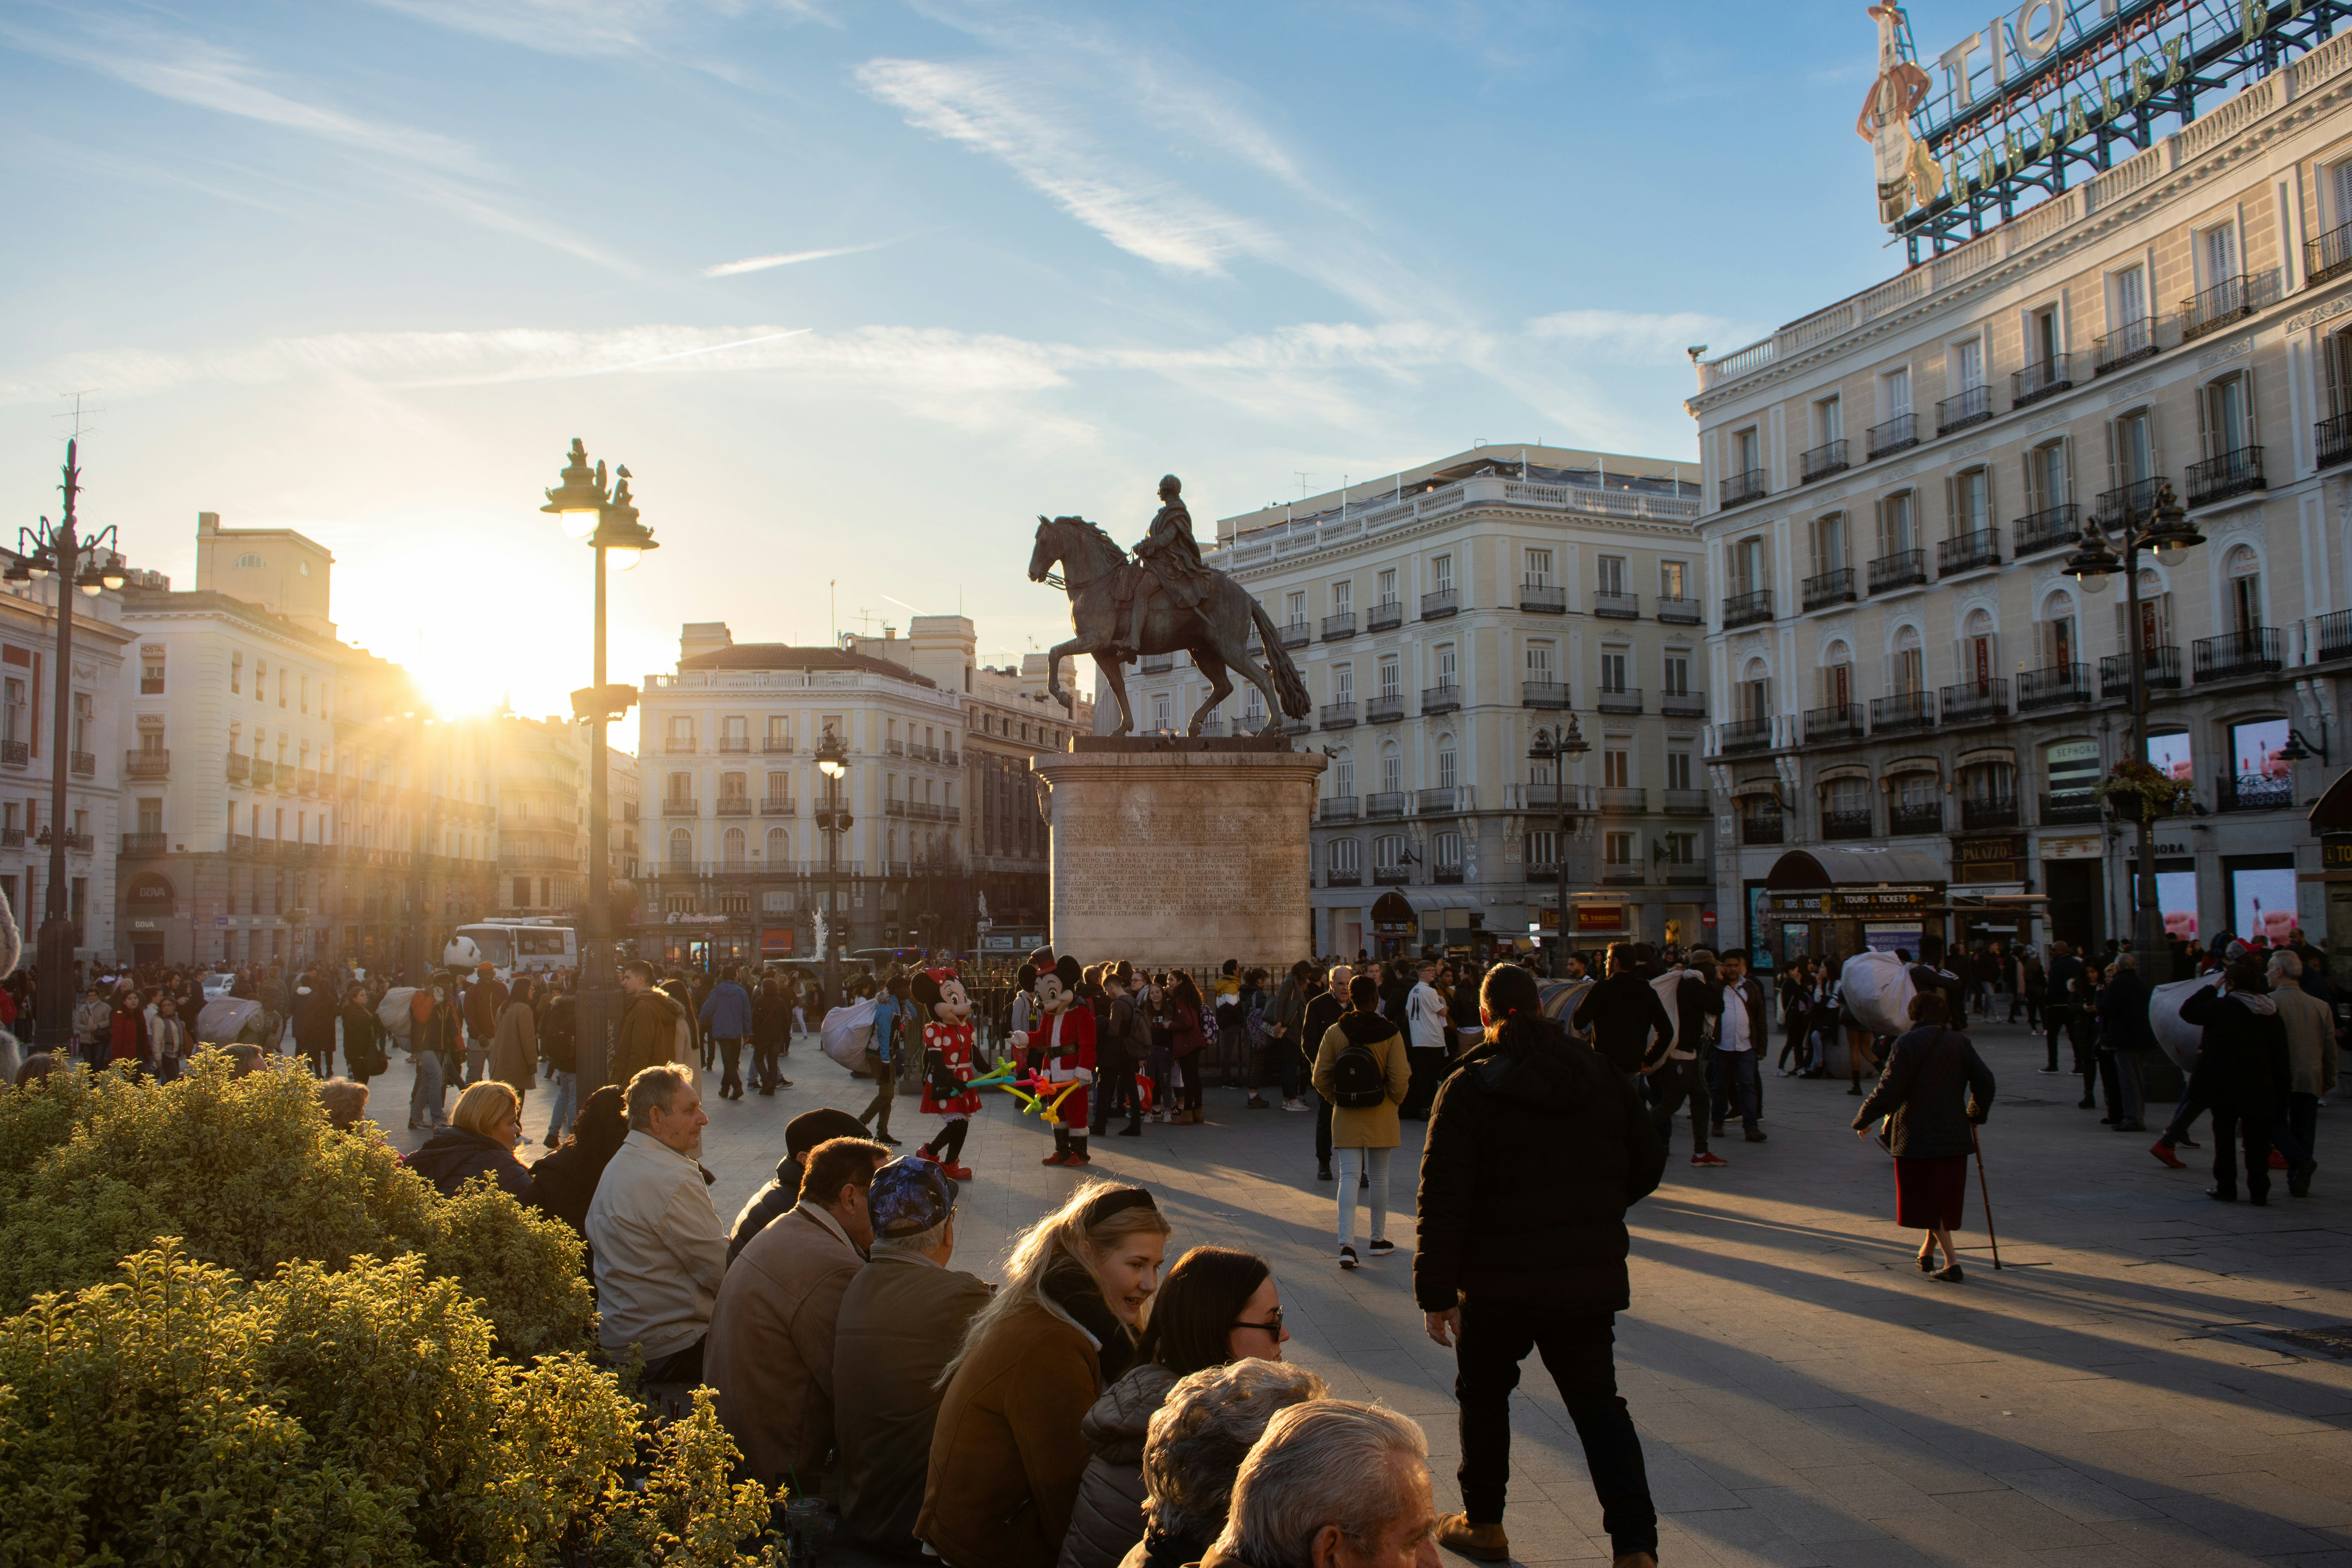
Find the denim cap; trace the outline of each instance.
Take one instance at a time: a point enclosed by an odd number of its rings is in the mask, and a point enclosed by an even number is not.
[[[875,1235],[893,1237],[911,1236],[925,1232],[951,1216],[959,1197],[960,1186],[932,1163],[915,1155],[893,1160],[876,1171],[868,1194],[868,1206]]]

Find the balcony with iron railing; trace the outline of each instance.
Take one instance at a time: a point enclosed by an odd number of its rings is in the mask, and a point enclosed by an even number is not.
[[[1447,589],[1422,595],[1420,601],[1420,620],[1428,621],[1455,615],[1459,609],[1459,598],[1456,590]]]
[[[1524,581],[1518,595],[1518,606],[1521,612],[1538,614],[1565,614],[1566,599],[1564,585],[1548,584],[1538,579],[1530,578]]]
[[[2257,626],[2192,642],[2193,679],[2198,683],[2277,673],[2284,668],[2284,634],[2277,628]]]
[[[2305,242],[2305,279],[2307,287],[2315,287],[2352,269],[2352,223],[2346,223]]]
[[[1522,681],[1522,707],[1535,710],[1561,710],[1570,707],[1570,694],[1568,683],[1546,680]]]
[[[1667,788],[1661,792],[1663,813],[1672,816],[1706,816],[1711,813],[1706,791],[1696,789]]]
[[[2096,823],[2102,820],[2103,814],[2098,796],[2087,790],[2053,794],[2044,792],[2040,798],[2039,822],[2043,826],[2067,826]]]
[[[1857,598],[1854,569],[1841,566],[1804,579],[1801,602],[1803,609],[1808,612],[1832,604],[1854,602]]]
[[[1176,662],[1171,655],[1162,654],[1148,656],[1139,660],[1139,674],[1148,677],[1171,673]]]
[[[1410,884],[1410,867],[1402,865],[1375,867],[1373,873],[1373,884],[1377,886],[1402,886]]]
[[[74,776],[87,778],[95,777],[97,759],[93,753],[77,751],[69,753],[69,773]]]
[[[717,747],[721,753],[748,753],[751,748],[748,735],[721,735]]]
[[[1728,720],[1717,726],[1719,750],[1725,753],[1770,749],[1773,742],[1773,721],[1769,717]]]
[[[1870,729],[1874,735],[1934,728],[1936,718],[1932,696],[1924,690],[1899,693],[1870,701]]]
[[[1406,815],[1409,803],[1409,792],[1397,790],[1370,793],[1364,797],[1366,817],[1370,818],[1390,818],[1402,817]]]
[[[2242,812],[2289,808],[2294,805],[2292,776],[2273,776],[2263,774],[2222,775],[2217,785],[2217,809],[2222,812]]]
[[[1699,600],[1661,595],[1657,602],[1654,618],[1663,624],[1698,625],[1703,619],[1703,605]]]
[[[2017,678],[2016,710],[2021,714],[2093,700],[2094,693],[2088,664],[2074,662],[2024,670]]]
[[[797,801],[789,796],[767,795],[761,800],[760,815],[763,816],[791,816],[796,815]]]
[[[168,835],[162,831],[126,832],[121,835],[121,855],[159,855],[168,852]]]
[[[1324,823],[1352,822],[1359,818],[1359,798],[1353,795],[1324,796],[1319,804],[1318,820]]]
[[[1634,786],[1604,786],[1597,789],[1595,795],[1597,808],[1603,814],[1621,816],[1647,814],[1647,789]]]
[[[1556,851],[1550,858],[1539,858],[1531,856],[1523,862],[1523,876],[1526,882],[1532,884],[1552,883],[1558,880],[1561,869]]]
[[[1943,725],[1991,721],[2006,718],[2009,709],[2009,681],[2007,678],[1991,678],[1941,687],[1937,708]]]
[[[2080,508],[2073,502],[2045,508],[2016,520],[2012,526],[2012,559],[2021,559],[2053,548],[2075,546],[2081,539]]]
[[[158,779],[169,777],[170,770],[170,752],[164,748],[142,749],[126,751],[124,767],[125,776],[134,779]]]
[[[2161,489],[2169,483],[2168,476],[2155,475],[2100,492],[2095,499],[2094,512],[2099,525],[2107,529],[2143,523],[2152,516]]]
[[[2352,657],[2352,609],[2329,613],[2317,617],[2316,658],[2323,661]]]
[[[2317,468],[2329,468],[2352,459],[2352,413],[2317,422],[2315,426],[2315,463]]]
[[[1804,452],[1801,458],[1801,483],[1811,483],[1849,468],[1848,442],[1843,438],[1836,438]]]
[[[1461,687],[1449,682],[1424,689],[1421,690],[1420,711],[1424,716],[1457,710],[1462,707]]]
[[[671,754],[691,754],[698,750],[697,742],[694,737],[671,735],[665,738],[663,752]]]
[[[2094,376],[2102,376],[2161,352],[2164,322],[2161,317],[2145,317],[2123,324],[2114,331],[2095,340]]]
[[[1906,587],[1922,585],[1927,582],[1925,552],[1919,549],[1894,552],[1868,563],[1868,584],[1871,594],[1877,595]]]
[[[1670,718],[1704,718],[1706,711],[1705,692],[1684,689],[1661,692],[1659,700],[1659,710],[1662,715]]]
[[[1285,649],[1303,648],[1312,641],[1312,627],[1309,622],[1302,618],[1283,624],[1279,628],[1279,642]]]
[[[0,827],[0,848],[19,848],[25,845],[26,837],[24,829],[20,827]]]
[[[2189,465],[2186,472],[2188,505],[2194,508],[2267,488],[2261,446],[2246,446]]]
[[[699,806],[698,798],[688,796],[669,796],[663,799],[662,805],[663,816],[667,817],[692,817],[699,815]]]
[[[1352,700],[1323,704],[1319,711],[1318,720],[1320,728],[1327,731],[1354,728],[1357,722],[1357,704]]]
[[[1821,836],[1826,840],[1859,840],[1873,837],[1874,830],[1874,813],[1869,807],[1838,809],[1824,806],[1821,815]]]
[[[2180,650],[2177,647],[2167,645],[2146,649],[2143,654],[2145,679],[2150,689],[2179,689],[2182,684]],[[2103,699],[2129,698],[2132,675],[2130,653],[2103,656],[2099,661],[2100,694]]]
[[[1768,493],[1766,471],[1759,467],[1719,480],[1719,505],[1726,510],[1763,499]]]
[[[794,748],[790,736],[770,735],[763,738],[761,749],[764,754],[773,755],[793,753]]]
[[[1402,601],[1395,599],[1385,599],[1373,604],[1366,613],[1366,631],[1375,633],[1396,628],[1402,624],[1403,615]]]
[[[2012,411],[2045,397],[2071,388],[2074,384],[2074,354],[2059,353],[2012,373]]]
[[[1639,595],[1602,591],[1598,591],[1593,595],[1591,613],[1596,618],[1639,620]]]
[[[1990,385],[1979,384],[1963,390],[1952,396],[1939,401],[1937,406],[1937,437],[1990,421],[1992,417]]]
[[[1869,428],[1866,434],[1867,458],[1873,459],[1918,445],[1917,418],[1915,413],[1905,412]]]
[[[1894,803],[1889,809],[1889,837],[1940,833],[1943,829],[1943,813],[1940,800],[1923,803]]]
[[[1321,620],[1321,639],[1326,642],[1348,639],[1355,636],[1357,629],[1355,615],[1351,611],[1325,616]]]
[[[1990,829],[2018,826],[2021,821],[2019,804],[2014,795],[1963,795],[1961,802],[1961,826],[1964,830]]]
[[[1415,812],[1421,816],[1446,816],[1467,812],[1473,809],[1473,792],[1468,786],[1441,786],[1418,790],[1415,798]]]
[[[1996,528],[1987,528],[1937,542],[1938,578],[1955,575],[1969,571],[1999,566],[2000,563],[2000,531]]]
[[[2275,302],[2279,297],[2279,272],[2274,269],[2255,275],[2242,275],[2221,280],[2181,303],[2179,315],[2182,342],[2224,329]]]
[[[1741,843],[1748,845],[1769,846],[1785,842],[1785,817],[1777,805],[1769,811],[1758,810],[1743,811],[1739,818]]]
[[[905,742],[895,738],[885,741],[885,754],[891,756],[905,756]]]
[[[748,816],[752,813],[751,800],[746,795],[723,795],[717,798],[715,805],[715,814],[719,816]]]
[[[28,766],[30,755],[29,742],[9,740],[0,742],[0,764],[16,767]],[[232,771],[232,781],[241,780],[244,774]],[[233,771],[237,760],[233,757],[231,764]]]
[[[1862,705],[1849,702],[1825,706],[1806,710],[1803,721],[1805,740],[1808,744],[1862,740],[1868,734]]]
[[[1603,687],[1596,693],[1596,708],[1600,713],[1616,715],[1639,715],[1644,710],[1642,689]]]
[[[1360,866],[1344,869],[1333,868],[1325,871],[1325,886],[1334,888],[1350,888],[1361,886],[1363,882],[1363,875]]]
[[[1458,885],[1464,881],[1464,868],[1459,864],[1441,864],[1432,868],[1431,879],[1433,883],[1443,885]]]
[[[1366,700],[1364,706],[1364,719],[1367,723],[1384,723],[1400,721],[1405,714],[1402,696],[1398,694],[1388,694]]]
[[[1773,619],[1772,591],[1768,588],[1730,595],[1723,602],[1722,626],[1727,630]]]

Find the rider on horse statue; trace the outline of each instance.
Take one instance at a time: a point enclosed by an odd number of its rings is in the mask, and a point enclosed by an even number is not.
[[[1181,480],[1171,473],[1160,481],[1159,493],[1163,504],[1151,521],[1146,538],[1134,546],[1136,571],[1120,579],[1119,619],[1131,626],[1129,638],[1115,652],[1124,658],[1139,658],[1143,646],[1145,620],[1154,582],[1175,615],[1192,610],[1200,605],[1211,582],[1194,538],[1189,511],[1181,497]]]

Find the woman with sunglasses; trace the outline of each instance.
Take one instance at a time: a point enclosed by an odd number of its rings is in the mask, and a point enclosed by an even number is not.
[[[1155,1297],[1138,1349],[1139,1363],[1108,1388],[1079,1424],[1079,1436],[1090,1450],[1058,1568],[1115,1568],[1144,1534],[1142,1452],[1150,1424],[1177,1382],[1194,1372],[1249,1357],[1279,1362],[1287,1337],[1277,1289],[1265,1261],[1252,1253],[1206,1246],[1190,1250],[1171,1268]]]
[[[1083,1184],[1055,1210],[1015,1238],[1002,1286],[968,1325],[961,1347],[940,1374],[945,1389],[932,1438],[925,1493],[915,1532],[949,1568],[1055,1568],[1089,1457],[1079,1425],[1101,1394],[1136,1363],[1147,1304],[1157,1289],[1170,1226],[1145,1189],[1097,1181]]]

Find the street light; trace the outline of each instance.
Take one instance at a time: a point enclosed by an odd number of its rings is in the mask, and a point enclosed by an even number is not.
[[[854,826],[854,815],[843,806],[841,784],[849,772],[845,746],[837,733],[829,728],[823,732],[814,753],[819,770],[825,779],[825,795],[815,814],[816,826],[825,834],[827,852],[827,918],[820,922],[824,931],[823,958],[825,967],[828,1006],[838,1003],[840,995],[837,953],[840,946],[839,849],[840,837]]]
[[[80,489],[77,440],[69,440],[62,478],[62,521],[54,525],[44,516],[32,531],[20,528],[17,557],[0,576],[14,584],[45,580],[54,573],[58,575],[48,881],[37,952],[37,1044],[43,1049],[61,1054],[70,1048],[75,936],[68,906],[68,843],[72,704],[72,585],[91,597],[127,581],[122,557],[114,550],[115,529],[110,525],[84,539],[77,533],[77,506]]]
[[[1534,733],[1528,754],[1530,760],[1551,763],[1558,819],[1555,855],[1558,886],[1557,944],[1553,970],[1555,979],[1563,972],[1568,950],[1568,864],[1567,841],[1572,826],[1565,775],[1569,759],[1589,752],[1590,746],[1580,734],[1575,716],[1570,712],[1558,731],[1539,727]]]
[[[2168,479],[2158,479],[2146,514],[2135,514],[2126,492],[2119,519],[2120,557],[2095,516],[2087,521],[2078,547],[2061,569],[2087,588],[2101,587],[2103,579],[2121,572],[2126,584],[2132,743],[2137,763],[2147,763],[2147,688],[2139,597],[2138,552],[2145,548],[2168,565],[2205,541],[2181,510]],[[2156,854],[2152,816],[2145,799],[2136,815],[2137,864],[2133,944],[2143,976],[2150,986],[2164,984],[2170,979],[2169,949],[2165,941],[2155,866]]]
[[[582,440],[574,437],[557,487],[546,490],[542,511],[557,516],[567,536],[585,542],[594,552],[593,686],[572,693],[575,718],[588,726],[592,743],[586,926],[582,945],[577,1033],[585,1049],[581,1065],[583,1092],[604,1084],[618,1014],[616,955],[610,911],[608,724],[623,719],[636,699],[635,688],[607,681],[607,558],[625,571],[657,544],[632,501],[626,466],[617,469],[617,485],[608,495],[602,461],[591,471]]]

